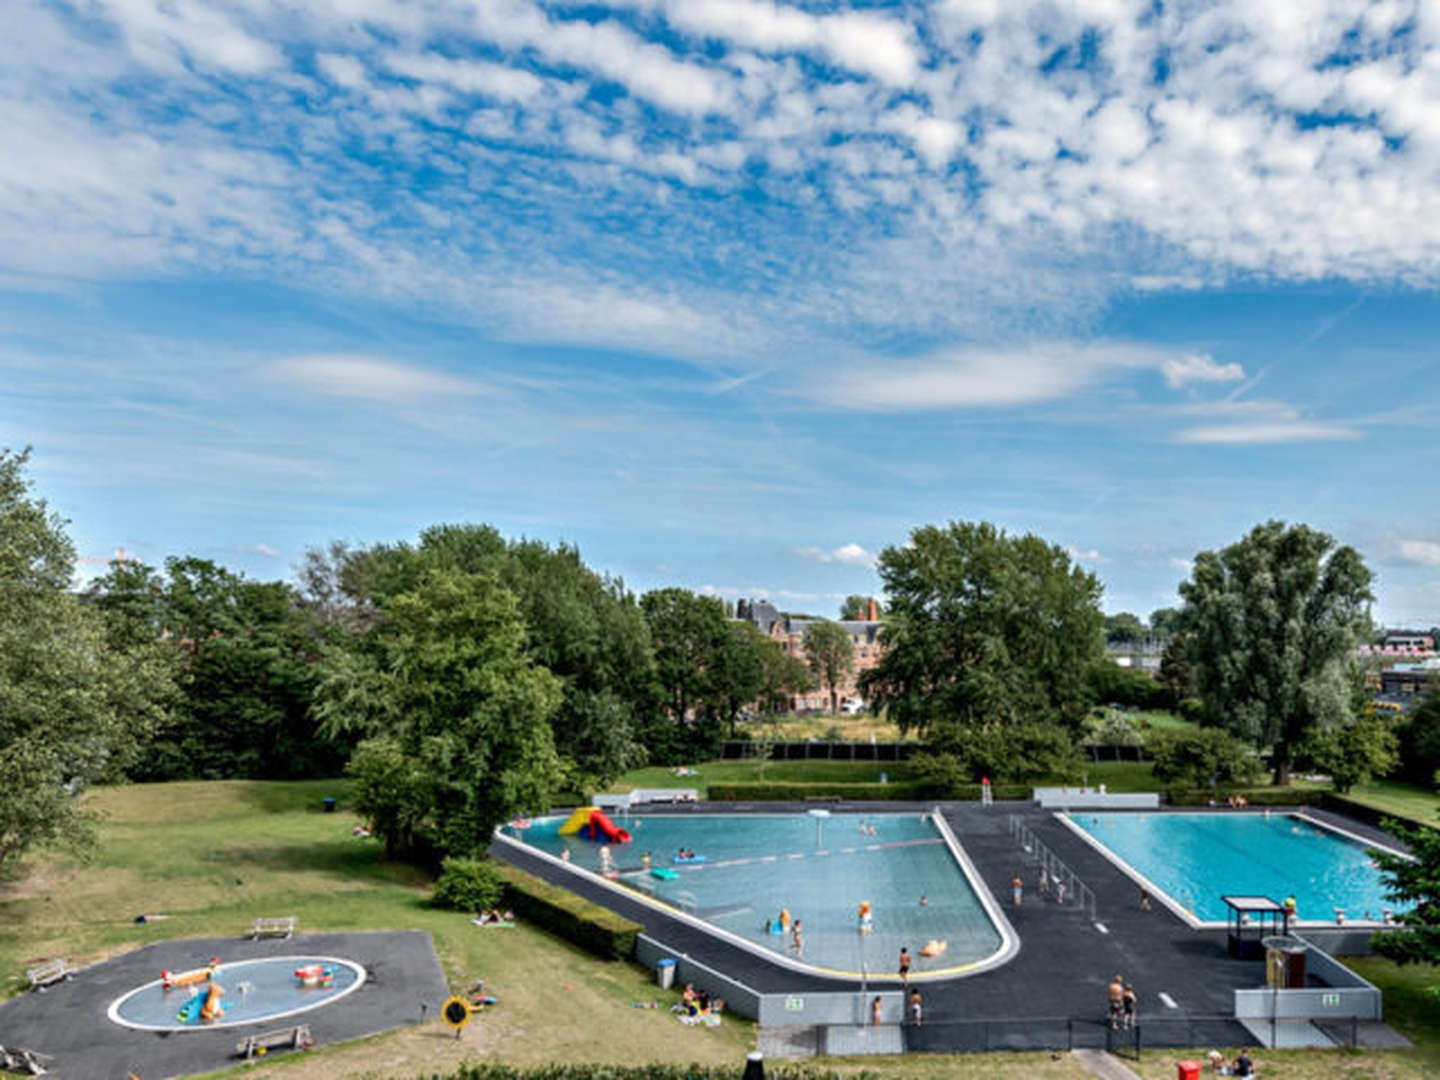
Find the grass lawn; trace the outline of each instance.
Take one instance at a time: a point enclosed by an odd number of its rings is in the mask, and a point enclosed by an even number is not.
[[[887,762],[855,762],[822,760],[794,761],[728,760],[694,764],[697,776],[677,776],[673,767],[647,767],[624,774],[612,787],[612,791],[625,792],[635,788],[697,788],[704,798],[709,784],[731,782],[879,782],[882,772],[892,781],[907,779],[910,774],[907,763]]]
[[[776,717],[770,722],[753,722],[742,726],[743,731],[756,738],[767,738],[782,741],[800,741],[812,738],[840,741],[869,742],[872,736],[879,742],[918,741],[915,731],[903,736],[900,732],[898,726],[874,714],[866,712],[858,714],[795,716],[788,715]]]
[[[1355,786],[1345,797],[1378,810],[1440,828],[1440,793],[1420,786],[1392,780],[1380,779]],[[1296,781],[1307,786],[1329,789],[1330,784]]]

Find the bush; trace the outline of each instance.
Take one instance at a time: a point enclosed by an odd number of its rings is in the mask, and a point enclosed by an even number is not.
[[[512,866],[497,863],[497,871],[503,883],[504,905],[528,920],[605,959],[626,959],[633,955],[637,936],[644,929],[641,925]]]
[[[1174,785],[1178,788],[1208,789],[1211,784],[1244,786],[1254,783],[1261,773],[1261,763],[1248,744],[1215,727],[1190,731],[1153,731],[1147,747],[1153,758],[1153,773],[1157,780]]]
[[[1105,710],[1099,719],[1092,719],[1087,725],[1087,739],[1096,744],[1106,746],[1123,746],[1127,747],[1143,745],[1143,737],[1140,730],[1132,719],[1124,713],[1116,710]]]
[[[1182,720],[1196,725],[1200,724],[1204,714],[1204,704],[1199,698],[1187,697],[1180,700],[1176,705],[1175,711]]]
[[[1169,690],[1145,670],[1123,668],[1108,659],[1094,663],[1087,672],[1087,682],[1091,700],[1098,704],[1110,704],[1145,709],[1169,707],[1171,699]]]
[[[431,900],[433,906],[446,909],[477,912],[496,907],[500,902],[504,886],[493,862],[489,860],[464,857],[448,857],[443,860],[441,873],[435,885]]]
[[[1024,723],[1016,725],[990,724],[957,727],[947,732],[945,748],[953,752],[968,779],[977,780],[987,776],[993,781],[1016,783],[1052,778],[1061,781],[1078,780],[1082,774],[1083,763],[1070,731],[1055,725],[1039,723]]]
[[[1440,786],[1436,774],[1440,767],[1440,691],[1432,691],[1425,696],[1406,719],[1396,728],[1399,739],[1400,776],[1417,784]]]

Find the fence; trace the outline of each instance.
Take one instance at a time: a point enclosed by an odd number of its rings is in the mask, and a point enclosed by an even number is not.
[[[1058,906],[1088,914],[1093,921],[1097,916],[1095,894],[1069,867],[1052,852],[1018,816],[1012,815],[1008,818],[1012,839],[1021,849],[1026,862],[1031,866],[1044,868],[1048,886],[1048,897],[1043,890],[1041,895]]]
[[[870,762],[905,762],[915,750],[922,749],[918,744],[899,742],[847,742],[811,741],[768,742],[741,740],[722,741],[720,757],[727,760],[759,758],[766,747],[771,761],[800,760],[824,760]]]

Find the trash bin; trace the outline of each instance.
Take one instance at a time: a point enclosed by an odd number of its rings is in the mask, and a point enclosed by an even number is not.
[[[1201,1080],[1201,1076],[1203,1067],[1201,1062],[1191,1060],[1177,1061],[1178,1080]]]
[[[328,797],[323,800],[323,813],[333,813],[336,809],[336,799],[332,797]]]
[[[665,990],[673,987],[677,962],[674,958],[662,958],[657,963],[657,981],[659,986]]]

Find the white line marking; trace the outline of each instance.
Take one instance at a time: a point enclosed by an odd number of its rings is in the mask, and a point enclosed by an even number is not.
[[[1164,992],[1160,992],[1158,996],[1164,1005],[1168,1008],[1173,1009],[1177,1009],[1178,1005],[1171,996]]]
[[[1093,924],[1099,932],[1103,934],[1108,934],[1109,930],[1104,924],[1097,921]]]

